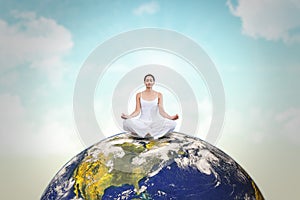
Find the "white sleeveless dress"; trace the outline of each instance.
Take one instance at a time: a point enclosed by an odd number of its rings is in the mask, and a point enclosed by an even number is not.
[[[142,92],[141,95],[140,99],[141,107],[141,114],[139,118],[135,118],[125,119],[123,122],[123,129],[126,131],[137,134],[138,137],[142,137],[143,138],[148,134],[149,134],[155,139],[157,139],[163,136],[167,133],[171,132],[175,129],[176,125],[176,121],[165,118],[164,118],[159,114],[158,101],[158,97],[151,101],[144,100],[142,97]]]

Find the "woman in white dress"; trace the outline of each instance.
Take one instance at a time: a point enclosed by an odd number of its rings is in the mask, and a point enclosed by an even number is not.
[[[159,92],[153,90],[152,88],[155,83],[155,77],[151,74],[147,74],[144,78],[144,83],[147,88],[143,91],[136,94],[136,107],[134,112],[129,115],[122,113],[121,118],[124,118],[123,125],[123,129],[130,132],[134,135],[138,137],[146,138],[153,137],[155,140],[174,130],[176,126],[176,122],[174,120],[178,119],[178,115],[171,116],[164,111],[163,104],[163,95]],[[140,114],[139,118],[134,118]]]

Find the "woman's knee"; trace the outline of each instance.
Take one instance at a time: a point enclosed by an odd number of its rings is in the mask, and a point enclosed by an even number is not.
[[[174,120],[170,120],[169,124],[170,122],[170,126],[172,129],[176,129],[175,128],[177,124]]]
[[[123,128],[125,128],[130,127],[131,121],[130,119],[125,119],[123,122]]]
[[[134,124],[133,119],[125,119],[123,122],[123,127],[132,127]]]

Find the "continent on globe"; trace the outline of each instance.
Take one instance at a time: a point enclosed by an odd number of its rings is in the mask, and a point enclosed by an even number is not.
[[[240,199],[249,200],[264,200],[263,196],[257,186],[248,174],[230,157],[222,151],[210,144],[198,138],[192,137],[181,133],[173,132],[162,138],[157,140],[152,140],[132,137],[129,133],[122,133],[103,140],[93,145],[80,153],[67,163],[56,175],[50,183],[42,195],[41,200],[54,200],[58,199],[67,200],[74,199],[72,200],[114,199],[118,200],[129,199],[159,199],[232,200]]]

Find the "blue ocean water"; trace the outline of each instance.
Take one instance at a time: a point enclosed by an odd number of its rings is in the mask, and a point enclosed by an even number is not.
[[[139,187],[146,186],[147,188],[144,192],[138,195],[134,191],[133,186],[127,185],[119,187],[111,187],[106,190],[103,199],[116,199],[121,196],[126,199],[151,199],[160,200],[171,199],[210,200],[242,199],[244,198],[245,193],[249,193],[249,196],[253,195],[254,191],[250,181],[245,179],[244,183],[234,178],[236,176],[224,176],[224,173],[234,174],[234,168],[228,168],[226,172],[221,169],[215,171],[221,175],[216,178],[213,174],[209,175],[202,173],[197,169],[190,167],[186,169],[179,168],[176,162],[174,162],[170,165],[165,167],[156,175],[152,177],[146,177],[139,182]],[[123,195],[126,194],[126,197]]]

